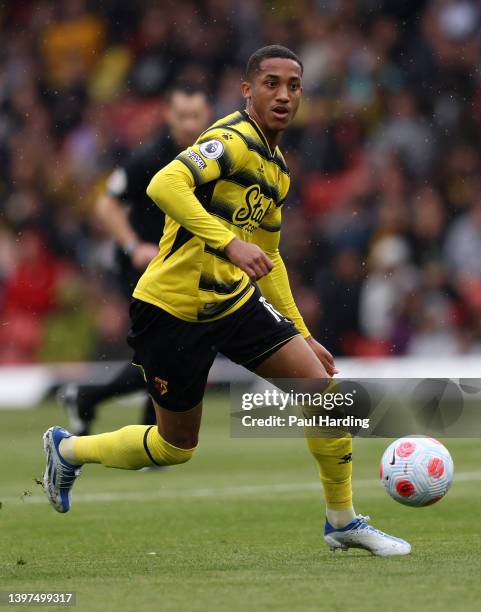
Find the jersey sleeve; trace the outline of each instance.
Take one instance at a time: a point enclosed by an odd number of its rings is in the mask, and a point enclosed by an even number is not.
[[[235,234],[214,217],[207,212],[194,194],[195,188],[206,183],[228,175],[244,164],[247,148],[240,136],[225,138],[213,129],[200,137],[196,143],[181,153],[177,158],[154,175],[147,189],[148,196],[170,217],[213,248],[223,250],[228,243],[235,238]]]
[[[285,316],[291,320],[305,339],[311,335],[296,305],[290,288],[287,271],[279,250],[281,222],[281,206],[277,206],[271,212],[266,215],[254,235],[254,242],[266,253],[273,263],[273,270],[257,282],[262,293],[267,300]]]
[[[191,173],[196,187],[215,180],[226,177],[242,168],[246,164],[248,153],[247,146],[243,140],[235,131],[224,128],[212,128],[201,135],[194,145],[181,152],[176,159],[185,165]]]

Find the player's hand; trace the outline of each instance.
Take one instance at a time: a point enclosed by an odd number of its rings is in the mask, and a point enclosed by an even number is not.
[[[255,281],[261,278],[270,272],[274,265],[268,257],[257,245],[245,242],[235,237],[225,248],[224,252],[230,261],[237,266],[247,274],[251,280]]]
[[[326,371],[329,376],[333,376],[339,372],[335,366],[334,359],[331,353],[322,345],[318,342],[311,336],[307,338],[306,337],[306,341],[324,367]]]
[[[132,264],[136,269],[144,271],[148,265],[153,258],[158,254],[159,250],[159,246],[152,243],[140,242],[135,248],[131,256],[131,260]]]

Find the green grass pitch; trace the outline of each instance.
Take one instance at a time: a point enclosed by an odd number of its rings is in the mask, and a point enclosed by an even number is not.
[[[411,557],[378,559],[362,551],[330,553],[322,541],[323,509],[316,469],[302,439],[234,439],[229,436],[228,396],[212,392],[207,396],[199,449],[190,463],[159,471],[128,472],[87,465],[75,487],[71,513],[60,516],[43,499],[42,488],[33,481],[43,473],[42,432],[52,424],[66,425],[65,417],[53,403],[32,410],[0,410],[0,590],[33,591],[76,590],[78,610],[167,611],[283,610],[288,611],[371,611],[377,609],[438,611],[480,610],[481,538],[481,472],[478,466],[480,443],[478,439],[444,441],[452,453],[458,477],[447,497],[437,505],[422,509],[405,508],[388,498],[377,479],[379,459],[389,440],[356,440],[354,450],[355,499],[357,511],[371,515],[375,526],[409,540],[414,547]],[[139,407],[114,404],[103,408],[95,431],[106,431],[136,421]]]

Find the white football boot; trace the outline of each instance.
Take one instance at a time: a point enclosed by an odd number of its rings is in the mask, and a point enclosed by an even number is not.
[[[333,528],[326,519],[324,534],[324,540],[333,552],[339,549],[346,551],[350,548],[359,548],[367,550],[377,556],[385,556],[406,555],[411,552],[411,545],[402,539],[391,536],[375,528],[368,524],[369,518],[368,516],[357,515],[353,521],[343,528]]]
[[[46,496],[53,507],[60,513],[65,513],[69,511],[71,503],[70,497],[73,484],[76,479],[80,474],[80,466],[74,466],[70,464],[60,455],[59,448],[60,442],[65,438],[71,437],[72,434],[60,427],[55,426],[48,429],[43,436],[45,455],[46,453],[46,465],[43,480],[43,486]]]

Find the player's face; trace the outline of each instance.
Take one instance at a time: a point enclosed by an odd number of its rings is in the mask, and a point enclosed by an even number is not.
[[[168,110],[167,111],[166,119],[175,143],[182,149],[187,147],[196,141],[199,135],[209,126],[211,118],[211,109],[205,95],[199,92],[191,95],[180,91],[173,92]]]
[[[242,91],[244,96],[248,101],[248,106],[260,124],[266,131],[276,132],[284,130],[293,119],[297,111],[302,93],[301,78],[301,68],[296,61],[284,58],[269,58],[262,61],[258,70],[251,81],[242,83]]]

